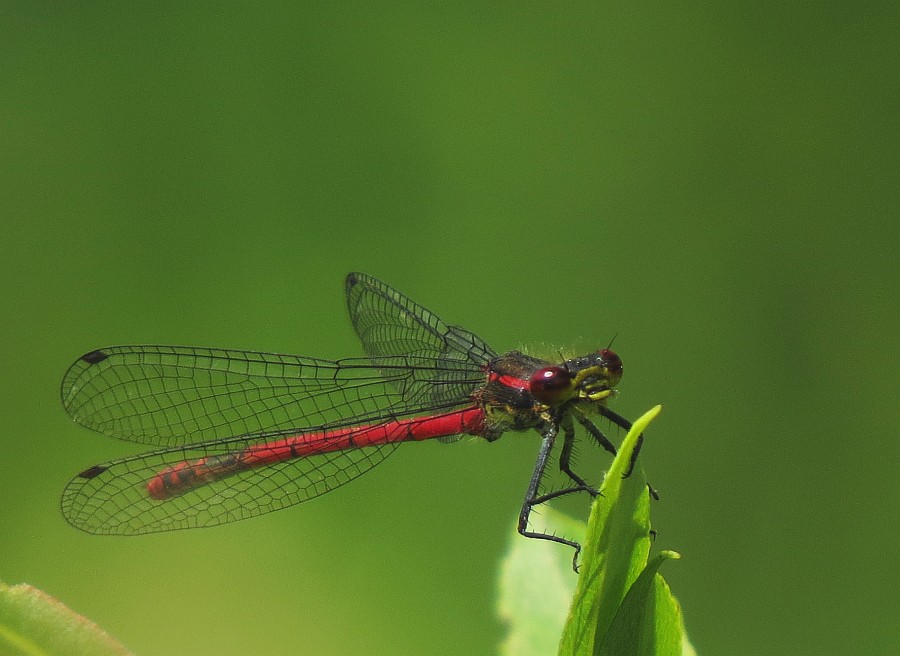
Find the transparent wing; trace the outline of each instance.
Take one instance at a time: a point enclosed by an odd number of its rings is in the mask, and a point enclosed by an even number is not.
[[[442,402],[465,395],[471,391],[468,383],[491,360],[498,356],[481,338],[462,328],[445,324],[440,318],[382,282],[366,274],[350,273],[346,280],[346,292],[349,315],[353,326],[367,354],[375,361],[382,363],[395,363],[408,356],[441,362],[442,372],[428,389],[416,390],[421,398]]]
[[[238,472],[192,489],[181,495],[163,500],[154,499],[148,492],[148,482],[168,468],[201,458],[230,455],[277,438],[283,434],[262,434],[207,442],[184,447],[165,449],[109,462],[90,468],[71,481],[64,491],[61,502],[63,514],[73,526],[93,534],[136,534],[211,526],[248,518],[297,504],[325,493],[361,475],[379,463],[397,447],[395,443],[311,455]],[[375,430],[371,427],[360,430]]]
[[[115,438],[160,446],[178,446],[247,434],[304,430],[317,427],[372,423],[385,418],[426,413],[434,407],[469,403],[469,393],[484,382],[484,373],[473,367],[460,369],[456,361],[414,358],[323,360],[294,356],[231,350],[169,346],[116,346],[86,353],[71,366],[62,382],[61,396],[65,409],[77,423]],[[446,391],[439,395],[431,394],[433,386]]]
[[[409,427],[436,413],[471,404],[471,394],[485,382],[484,366],[496,355],[482,340],[467,331],[449,325],[380,282],[362,274],[351,274],[346,281],[350,316],[369,358],[334,361],[258,352],[170,346],[114,346],[86,353],[71,366],[62,382],[61,397],[67,412],[80,424],[113,437],[160,446],[159,450],[90,467],[70,482],[62,498],[62,511],[72,524],[91,533],[138,533],[208,526],[250,517],[305,501],[344,484],[378,464],[416,429]],[[156,499],[147,485],[174,468],[199,475],[235,461],[236,455],[280,437],[302,435],[305,441],[328,440],[336,434],[352,434],[357,448],[312,453],[250,468],[232,468],[170,498]],[[431,437],[449,438],[455,430],[452,426]]]

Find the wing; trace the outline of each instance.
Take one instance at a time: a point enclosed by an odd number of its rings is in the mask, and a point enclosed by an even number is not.
[[[310,455],[233,473],[165,500],[154,499],[148,492],[148,483],[166,469],[199,459],[233,454],[282,436],[280,433],[237,437],[176,448],[165,449],[113,461],[92,467],[72,480],[63,493],[61,504],[63,514],[73,526],[93,534],[139,534],[171,530],[213,526],[252,517],[302,502],[323,494],[361,475],[379,463],[397,447],[395,443]]]
[[[160,446],[176,446],[256,433],[295,432],[321,427],[373,423],[385,418],[421,414],[435,409],[468,403],[471,391],[484,382],[484,374],[472,366],[459,370],[456,363],[412,358],[325,360],[259,352],[168,346],[116,346],[86,353],[71,366],[62,381],[61,396],[65,409],[77,423],[115,438]],[[443,390],[437,402],[434,388]]]
[[[391,363],[406,357],[420,358],[425,361],[439,362],[443,372],[439,377],[441,381],[427,390],[420,390],[424,396],[438,403],[471,393],[469,381],[483,370],[483,366],[498,356],[480,337],[462,328],[448,325],[435,315],[377,279],[362,273],[350,273],[346,280],[346,292],[349,316],[366,352],[373,360],[385,363]]]

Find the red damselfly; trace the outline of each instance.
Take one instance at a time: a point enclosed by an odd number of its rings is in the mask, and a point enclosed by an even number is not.
[[[596,443],[614,455],[616,449],[591,419],[598,415],[627,430],[632,424],[605,406],[622,374],[622,360],[608,348],[554,364],[514,350],[500,356],[472,332],[448,324],[380,281],[355,272],[346,278],[346,296],[351,321],[368,357],[334,361],[261,352],[169,346],[117,346],[91,351],[77,360],[62,379],[63,406],[77,423],[111,437],[156,446],[158,450],[93,466],[81,472],[66,486],[61,503],[63,514],[75,527],[95,534],[135,534],[209,526],[248,518],[309,500],[354,479],[385,459],[402,442],[438,438],[449,442],[465,434],[494,441],[507,431],[537,430],[542,442],[519,516],[518,530],[523,536],[552,540],[579,549],[577,542],[529,528],[532,507],[571,492],[598,493],[570,467],[576,424],[582,426]],[[541,482],[558,433],[563,436],[558,465],[571,483],[564,488],[542,494]]]

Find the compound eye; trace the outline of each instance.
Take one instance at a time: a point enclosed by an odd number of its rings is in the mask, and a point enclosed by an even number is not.
[[[574,390],[575,385],[573,376],[567,369],[559,366],[551,366],[540,369],[532,375],[529,381],[529,388],[532,395],[541,403],[548,405],[556,405],[570,398]]]
[[[623,373],[623,366],[621,358],[613,351],[609,349],[601,349],[598,353],[601,359],[602,365],[610,375],[610,387],[614,386],[621,378]]]

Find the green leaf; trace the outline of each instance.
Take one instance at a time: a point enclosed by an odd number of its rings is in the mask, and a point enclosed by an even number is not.
[[[562,625],[565,600],[575,590],[558,653],[562,656],[633,655],[697,656],[685,635],[680,607],[658,570],[664,560],[680,558],[676,552],[660,552],[648,563],[650,544],[649,499],[645,476],[637,465],[628,479],[623,479],[639,437],[660,410],[658,405],[639,419],[626,437],[601,487],[602,494],[593,505],[586,539],[582,540],[584,525],[542,505],[542,520],[550,532],[582,541],[581,575],[575,587],[568,552],[548,541],[515,539],[503,564],[500,581],[500,615],[509,624],[509,633],[500,650],[503,656],[536,656],[551,653],[555,647],[555,636]]]
[[[54,598],[29,585],[8,586],[0,583],[0,654],[15,656],[126,656],[131,653],[95,624],[74,612]]]
[[[566,612],[576,581],[572,569],[571,551],[549,541],[524,539],[513,529],[508,553],[500,567],[498,613],[509,629],[499,651],[502,656],[545,656],[554,652],[559,645],[559,636],[566,618]],[[586,523],[571,518],[549,507],[542,507],[541,512],[542,525],[550,532],[580,539],[585,533]]]
[[[656,406],[637,420],[623,442],[601,486],[601,496],[593,503],[586,541],[583,545],[581,571],[558,652],[562,656],[595,656],[607,635],[626,595],[647,564],[650,545],[649,498],[645,476],[640,466],[636,465],[629,478],[624,478],[641,435],[652,420],[659,414],[661,407]]]
[[[664,560],[681,558],[676,552],[664,551],[655,556],[647,565],[629,589],[597,651],[598,654],[626,654],[640,656],[681,656],[683,651],[682,641],[683,629],[680,607],[663,578],[657,572]]]

